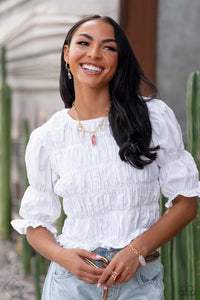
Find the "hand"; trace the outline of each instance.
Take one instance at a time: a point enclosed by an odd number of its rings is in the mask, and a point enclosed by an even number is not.
[[[100,260],[101,256],[97,255],[94,253],[81,249],[69,249],[61,248],[58,254],[57,255],[59,258],[56,262],[60,265],[67,269],[67,270],[79,279],[84,281],[87,283],[92,284],[96,284],[98,281],[103,272],[103,269],[90,266],[84,261],[84,258],[88,258],[92,260]]]
[[[115,255],[115,256],[111,261],[108,266],[104,269],[103,273],[98,281],[98,287],[104,285],[104,289],[106,289],[111,286],[113,285],[117,285],[121,283],[127,282],[133,277],[140,266],[140,264],[137,256],[134,255],[129,247],[125,247]],[[114,281],[114,277],[113,279],[111,272],[113,271],[118,273],[121,274],[121,278],[116,281]]]

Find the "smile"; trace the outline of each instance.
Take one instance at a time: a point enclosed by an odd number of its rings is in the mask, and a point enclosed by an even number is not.
[[[85,64],[81,64],[81,67],[85,70],[97,73],[98,72],[100,72],[104,69],[93,65]]]

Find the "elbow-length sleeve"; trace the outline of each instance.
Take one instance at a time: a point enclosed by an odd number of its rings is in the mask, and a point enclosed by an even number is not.
[[[188,197],[200,196],[200,187],[198,171],[194,160],[190,153],[185,150],[182,138],[182,134],[180,126],[177,121],[173,111],[163,102],[160,100],[151,100],[156,102],[152,105],[150,112],[150,116],[152,125],[152,138],[154,146],[159,144],[160,148],[157,153],[157,164],[159,168],[159,181],[162,193],[168,200],[165,205],[168,208],[172,206],[172,200],[176,198],[179,194]]]
[[[29,225],[35,228],[39,226],[46,227],[52,234],[56,235],[57,231],[53,224],[56,221],[60,214],[61,208],[59,197],[54,192],[54,185],[57,179],[57,175],[52,171],[50,160],[46,146],[43,142],[44,139],[41,136],[40,127],[39,129],[34,130],[30,137],[26,150],[25,159],[28,179],[30,185],[25,192],[23,197],[21,203],[19,214],[23,219],[16,219],[11,222],[11,224],[14,228],[17,231],[21,234],[26,234],[26,230]]]

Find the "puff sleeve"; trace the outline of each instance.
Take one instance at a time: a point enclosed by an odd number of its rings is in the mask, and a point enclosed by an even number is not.
[[[21,202],[19,213],[23,219],[16,219],[11,222],[11,224],[14,228],[17,231],[21,234],[26,234],[26,230],[28,226],[32,226],[34,228],[41,226],[45,227],[56,236],[57,230],[52,224],[56,221],[60,214],[61,208],[59,197],[54,192],[54,185],[57,179],[57,175],[53,171],[51,167],[49,154],[46,146],[44,140],[41,135],[41,127],[33,131],[30,137],[26,150],[25,159],[27,171],[27,174],[30,186],[26,190]]]
[[[182,195],[188,197],[200,196],[200,189],[199,176],[197,168],[193,158],[190,153],[185,150],[183,145],[181,129],[172,110],[163,102],[160,100],[152,100],[153,104],[150,104],[150,117],[152,125],[152,140],[154,145],[159,145],[160,149],[157,153],[157,164],[159,168],[159,180],[162,193],[168,200],[165,206],[168,208],[172,206],[172,200],[179,195]]]

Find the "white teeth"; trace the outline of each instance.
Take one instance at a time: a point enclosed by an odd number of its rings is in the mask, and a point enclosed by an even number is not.
[[[86,70],[88,70],[96,72],[102,71],[102,69],[94,66],[90,65],[83,64],[82,67]]]

